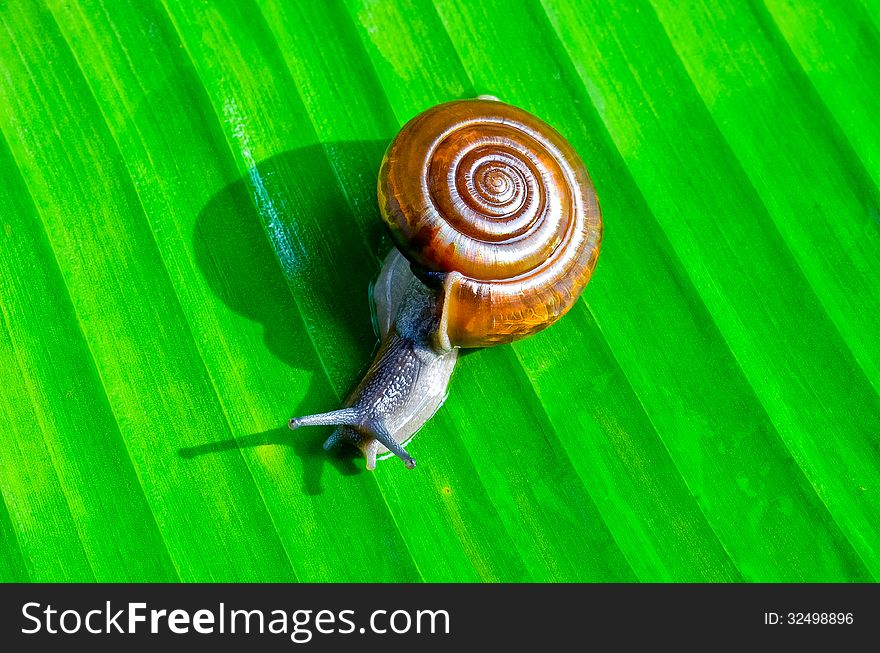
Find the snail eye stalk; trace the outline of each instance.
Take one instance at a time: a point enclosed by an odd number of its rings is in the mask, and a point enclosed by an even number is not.
[[[366,425],[366,428],[375,439],[398,457],[402,459],[407,469],[412,469],[416,466],[416,462],[408,453],[394,438],[388,431],[383,424],[377,422]]]
[[[355,408],[345,408],[324,413],[292,418],[288,423],[289,429],[294,430],[303,426],[323,426],[327,425],[358,426],[360,413]]]
[[[378,444],[382,444],[391,452],[400,458],[408,469],[414,468],[417,464],[412,457],[394,438],[380,421],[373,419],[365,419],[360,411],[355,408],[345,408],[324,413],[292,418],[287,424],[292,431],[303,426],[347,426],[361,430],[374,439],[367,449],[367,468],[373,470],[375,466]],[[336,445],[343,436],[341,432],[331,435],[323,445],[326,451]]]

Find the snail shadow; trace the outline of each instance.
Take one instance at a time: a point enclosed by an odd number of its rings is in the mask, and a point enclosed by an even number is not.
[[[323,438],[303,437],[303,433],[294,433],[285,425],[271,430],[179,449],[180,458],[189,459],[204,455],[212,455],[262,446],[290,446],[302,460],[304,469],[303,482],[303,490],[306,495],[316,496],[322,494],[323,490],[320,482],[325,462],[334,466],[342,476],[352,476],[363,472],[363,465],[360,461],[361,455],[354,447],[342,446],[326,451],[322,447]]]
[[[336,409],[333,391],[304,320],[291,288],[303,288],[303,279],[295,278],[297,266],[290,264],[294,253],[283,244],[294,241],[305,229],[317,230],[327,224],[326,216],[333,216],[335,246],[346,252],[345,243],[366,239],[369,250],[378,254],[384,239],[375,198],[375,178],[387,141],[354,141],[321,144],[290,150],[257,164],[247,174],[218,191],[199,213],[193,233],[195,259],[210,288],[232,311],[262,326],[264,347],[283,364],[311,373],[308,387],[289,389],[301,399],[295,409],[279,405],[279,427],[267,431],[242,435],[179,450],[182,458],[219,454],[259,446],[290,446],[303,464],[303,491],[310,496],[322,493],[321,478],[327,462],[345,476],[362,472],[363,466],[356,463],[360,453],[352,447],[341,446],[327,453],[322,447],[330,428],[304,429],[295,433],[288,429],[285,422],[292,416]],[[336,328],[354,330],[350,320],[338,316],[340,304],[359,307],[366,302],[367,282],[361,269],[336,275],[337,282],[325,292],[308,292],[308,301],[314,304],[327,303],[315,310],[336,320]],[[270,238],[267,229],[276,229],[275,238]],[[355,215],[355,211],[368,212],[372,215]],[[355,336],[363,341],[365,335],[359,332]]]

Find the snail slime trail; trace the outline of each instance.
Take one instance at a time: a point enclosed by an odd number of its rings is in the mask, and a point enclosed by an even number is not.
[[[371,471],[384,453],[398,456],[409,469],[417,463],[403,447],[443,403],[460,347],[482,347],[512,342],[546,328],[570,310],[589,281],[600,252],[602,223],[597,196],[584,164],[568,142],[551,127],[530,113],[486,95],[476,99],[448,102],[429,109],[409,121],[387,148],[378,177],[379,210],[396,246],[385,258],[373,295],[381,338],[380,348],[364,376],[339,410],[290,419],[289,426],[334,425],[338,427],[323,445],[326,450],[345,439],[361,449]]]

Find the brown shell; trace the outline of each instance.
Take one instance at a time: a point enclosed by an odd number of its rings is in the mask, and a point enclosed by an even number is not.
[[[388,148],[380,171],[378,189],[380,210],[399,249],[416,265],[433,272],[448,273],[444,281],[444,308],[449,344],[464,347],[479,347],[517,340],[549,326],[571,308],[588,282],[599,255],[602,225],[597,197],[583,162],[567,141],[550,126],[522,109],[497,101],[480,99],[449,102],[429,109],[407,123]]]

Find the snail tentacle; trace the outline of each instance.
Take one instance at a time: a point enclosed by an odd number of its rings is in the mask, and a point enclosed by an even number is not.
[[[291,418],[288,423],[289,429],[294,430],[303,426],[345,425],[354,426],[359,423],[360,415],[356,408],[344,408],[337,410],[323,413]]]
[[[325,441],[322,446],[325,451],[328,451],[337,445],[344,437],[343,433],[345,432],[341,428],[335,430]]]
[[[345,426],[353,428],[361,435],[374,440],[365,445],[365,451],[368,455],[372,455],[375,467],[375,457],[378,452],[378,444],[382,445],[395,455],[402,459],[406,467],[412,470],[417,464],[412,457],[394,438],[383,423],[374,416],[368,414],[364,408],[357,406],[324,413],[292,418],[288,423],[289,427],[294,430],[302,426]],[[328,450],[334,446],[341,440],[346,438],[347,430],[338,429],[324,442],[323,449]]]
[[[396,456],[402,459],[405,465],[409,469],[416,467],[416,462],[408,452],[398,443],[381,422],[374,422],[366,426],[367,430],[371,433],[377,442],[383,445]]]
[[[377,459],[377,455],[379,446],[379,442],[377,440],[373,440],[368,445],[363,448],[363,452],[366,460],[366,469],[370,471],[375,470]]]

